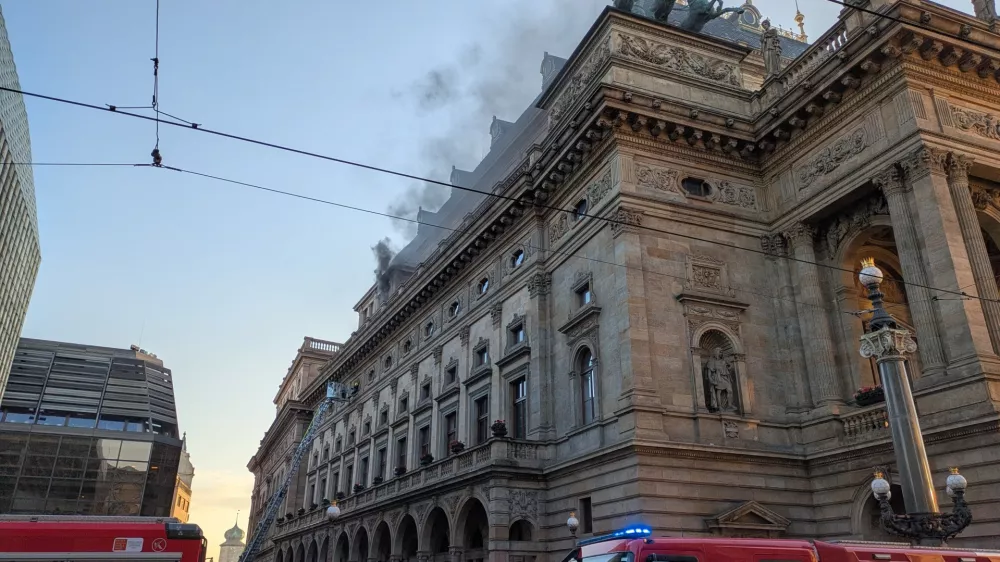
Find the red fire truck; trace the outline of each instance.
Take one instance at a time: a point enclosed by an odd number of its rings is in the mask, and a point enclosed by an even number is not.
[[[995,562],[1000,560],[1000,551],[991,552],[946,548],[912,547],[904,543],[888,543],[832,541],[828,542],[787,539],[741,539],[692,537],[670,538],[653,538],[648,527],[634,526],[610,534],[580,541],[575,549],[565,558],[564,562],[692,562],[939,562]]]
[[[33,516],[0,516],[0,561],[65,562],[82,561],[119,562],[144,560],[162,562],[204,562],[207,543],[200,528],[193,524],[183,524],[173,518],[132,517]]]

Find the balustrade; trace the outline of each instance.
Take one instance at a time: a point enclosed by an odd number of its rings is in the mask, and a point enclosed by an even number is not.
[[[885,404],[880,404],[843,416],[841,420],[843,424],[845,437],[850,440],[872,440],[889,436],[889,423],[887,413],[885,409]]]

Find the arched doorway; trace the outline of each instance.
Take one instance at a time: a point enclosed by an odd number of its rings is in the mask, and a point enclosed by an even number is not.
[[[488,515],[482,503],[476,498],[469,498],[459,511],[457,519],[456,538],[456,545],[464,550],[464,562],[483,562],[488,559],[489,535],[489,522]]]
[[[318,562],[318,546],[315,540],[311,540],[308,551],[307,562]]]
[[[435,507],[430,512],[424,524],[424,530],[421,537],[421,548],[427,551],[435,562],[449,562],[448,552],[451,545],[450,528],[449,522],[444,510],[439,507]]]
[[[303,545],[299,544],[295,550],[295,562],[305,562],[305,550]]]
[[[393,545],[393,552],[398,554],[401,558],[402,562],[415,562],[418,550],[418,536],[417,527],[415,521],[411,515],[405,514],[401,520],[394,536]]]
[[[352,548],[350,562],[367,562],[369,555],[369,536],[367,530],[363,527],[359,527],[355,535]]]
[[[529,521],[522,519],[514,522],[509,529],[509,541],[518,541],[529,542],[533,540],[533,527]]]
[[[324,536],[320,550],[320,562],[329,562],[329,537]]]
[[[869,490],[865,498],[865,504],[862,512],[861,529],[862,538],[866,541],[885,542],[901,542],[900,537],[889,533],[882,528],[880,520],[881,514],[879,502],[874,498],[874,494]],[[893,484],[891,488],[891,494],[890,503],[895,513],[900,514],[906,513],[903,497],[903,491],[899,485]]]
[[[377,562],[388,562],[391,554],[392,544],[390,532],[388,524],[383,520],[377,526],[373,534],[373,553],[374,557]]]
[[[341,532],[337,540],[334,555],[333,562],[348,562],[350,553],[350,541],[346,532]]]

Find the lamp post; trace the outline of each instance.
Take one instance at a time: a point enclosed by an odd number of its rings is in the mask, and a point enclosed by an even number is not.
[[[341,515],[341,509],[337,506],[336,501],[333,501],[327,509],[325,514],[327,518],[332,521],[336,519]]]
[[[866,358],[875,357],[883,387],[893,446],[899,471],[907,514],[895,514],[889,502],[891,496],[890,483],[878,472],[871,488],[880,505],[882,526],[887,531],[921,545],[938,546],[962,532],[971,522],[972,516],[964,497],[967,482],[954,467],[947,481],[949,494],[953,499],[953,513],[943,514],[939,512],[936,496],[905,363],[907,357],[916,351],[916,344],[907,330],[901,328],[885,309],[880,286],[884,278],[882,272],[870,258],[863,260],[859,280],[868,289],[873,308],[870,331],[861,337],[860,354]]]
[[[579,521],[575,515],[575,512],[571,512],[566,524],[571,534],[575,547],[577,540],[576,533],[579,527]]]

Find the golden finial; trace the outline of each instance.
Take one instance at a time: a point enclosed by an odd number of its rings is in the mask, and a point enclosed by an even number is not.
[[[950,469],[950,473],[953,474],[959,474],[959,468],[957,467],[951,467]]]
[[[874,473],[874,477],[877,479],[883,479],[884,477],[884,473],[880,470],[876,470]]]
[[[804,16],[799,9],[798,0],[796,0],[796,14],[794,20],[798,25],[800,31],[800,35],[799,40],[803,42],[809,42],[805,31],[804,22],[805,17]]]
[[[863,258],[861,261],[862,268],[871,267],[875,267],[875,262],[874,258],[868,257],[870,258]]]

